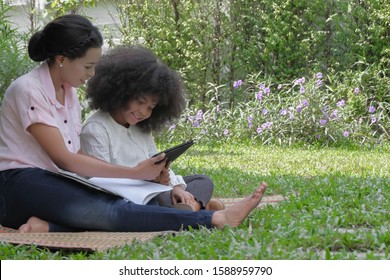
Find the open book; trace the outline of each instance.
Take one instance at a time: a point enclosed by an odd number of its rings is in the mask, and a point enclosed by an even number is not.
[[[170,191],[172,188],[169,186],[142,180],[129,179],[123,178],[113,178],[95,177],[87,178],[83,177],[71,172],[61,170],[57,173],[50,171],[47,171],[55,175],[64,177],[73,180],[91,188],[106,192],[123,197],[123,198],[137,204],[146,204],[153,198],[159,194],[163,192]]]

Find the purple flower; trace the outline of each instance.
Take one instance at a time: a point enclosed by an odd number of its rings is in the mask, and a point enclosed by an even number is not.
[[[301,104],[303,105],[301,106],[307,107],[309,102],[308,101],[307,99],[304,99]]]
[[[267,109],[263,109],[262,112],[263,115],[267,115],[268,111]]]
[[[201,134],[207,134],[207,131],[203,129],[202,128]]]
[[[327,121],[326,119],[321,119],[319,122],[321,126],[322,126],[326,125]]]
[[[263,94],[260,90],[256,95],[256,99],[259,100],[261,100],[263,96]]]
[[[195,118],[193,117],[195,116],[189,116],[188,119],[190,122],[193,122]]]
[[[338,110],[334,110],[331,114],[329,118],[332,120],[334,120],[338,119]]]
[[[322,80],[317,80],[316,82],[318,87],[322,86],[323,83]]]
[[[263,90],[265,89],[265,85],[266,84],[262,83],[260,85],[259,83],[259,88]]]
[[[225,129],[223,133],[226,137],[227,136],[229,132],[228,129]]]
[[[268,122],[268,120],[266,123],[262,124],[261,128],[262,126],[262,129],[270,128],[272,126],[272,122]]]
[[[266,95],[268,96],[270,92],[270,88],[268,87],[267,87],[264,89],[264,93],[268,94]]]
[[[302,86],[300,88],[300,93],[305,93],[305,88],[306,87]]]
[[[252,128],[253,124],[252,123],[253,118],[254,117],[250,116],[248,117],[247,118],[248,124],[248,128]]]
[[[176,127],[175,123],[174,125],[171,125],[168,130],[171,131],[175,129]]]
[[[280,115],[284,115],[283,116],[287,114],[287,110],[285,109],[281,109],[280,111]]]
[[[201,110],[200,109],[197,113],[196,118],[197,120],[201,120],[202,119],[203,111]]]
[[[328,115],[327,114],[329,111],[330,110],[329,105],[325,105],[327,106],[324,106],[321,110],[324,115]]]
[[[242,85],[242,80],[236,80],[238,81],[234,81],[233,86],[235,89],[236,89]]]
[[[346,100],[342,99],[335,104],[339,107],[344,107],[345,105],[345,101]]]
[[[305,82],[305,78],[303,77],[295,80],[294,80],[293,84],[294,86],[299,84],[300,85],[304,84]]]
[[[316,75],[317,79],[322,79],[323,76],[321,72],[318,72]]]
[[[256,130],[257,134],[259,134],[264,130],[260,127],[256,127],[258,128]]]
[[[359,87],[356,87],[354,90],[355,95],[356,94],[360,93],[360,91]]]
[[[298,105],[296,109],[296,110],[298,113],[301,112],[303,107],[301,106],[303,105]]]
[[[373,106],[369,106],[369,110],[368,108],[369,113],[375,113],[376,112],[376,108]]]
[[[199,121],[197,120],[195,120],[193,124],[193,127],[198,127],[199,125]]]
[[[374,116],[371,117],[371,122],[372,124],[377,122],[377,118]]]
[[[347,138],[349,136],[349,132],[348,131],[344,131],[343,134],[343,136]]]

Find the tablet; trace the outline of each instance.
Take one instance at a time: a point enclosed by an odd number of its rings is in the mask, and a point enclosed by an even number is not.
[[[174,161],[176,159],[182,154],[195,143],[193,142],[195,141],[191,140],[170,148],[160,152],[152,156],[154,157],[162,153],[165,153],[166,157],[162,160],[158,162],[155,163],[158,164],[164,160],[167,159],[167,163]]]

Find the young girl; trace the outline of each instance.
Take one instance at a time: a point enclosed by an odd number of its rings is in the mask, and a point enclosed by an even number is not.
[[[225,225],[238,226],[259,203],[266,187],[264,182],[251,195],[223,211],[183,211],[168,207],[137,205],[113,195],[86,188],[73,181],[55,175],[45,170],[56,171],[60,168],[85,176],[117,177],[153,180],[162,173],[165,163],[157,164],[164,156],[146,159],[132,168],[113,164],[79,153],[80,143],[79,135],[81,130],[80,106],[75,89],[93,76],[95,67],[101,56],[102,36],[96,27],[86,18],[75,15],[67,15],[58,18],[47,24],[43,30],[34,34],[30,40],[28,48],[30,57],[35,61],[43,61],[38,67],[14,81],[6,91],[2,104],[0,122],[0,225],[16,228],[27,225],[29,231],[58,231],[64,229],[114,231],[149,231],[176,230],[199,226],[223,228]]]
[[[88,81],[87,95],[90,100],[90,108],[99,110],[87,120],[81,132],[81,150],[85,153],[112,163],[128,166],[133,166],[157,153],[157,149],[152,134],[157,132],[166,125],[170,125],[175,119],[179,117],[186,104],[184,86],[179,75],[156,58],[152,52],[143,47],[118,47],[103,57],[99,62],[96,69],[96,75]],[[214,187],[212,180],[204,175],[179,176],[167,167],[155,181],[173,187],[172,191],[158,195],[157,199],[160,205],[165,206],[193,210],[205,209],[210,210],[223,210],[223,205],[219,200],[211,199]]]

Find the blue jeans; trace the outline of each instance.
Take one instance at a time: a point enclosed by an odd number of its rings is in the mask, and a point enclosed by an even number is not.
[[[12,228],[18,228],[33,215],[49,222],[50,231],[68,231],[89,230],[135,232],[174,230],[193,228],[199,228],[199,226],[212,227],[211,220],[214,211],[203,211],[191,212],[153,205],[139,205],[126,201],[120,197],[88,188],[72,180],[57,176],[38,168],[25,168],[2,171],[0,173],[0,224]]]

